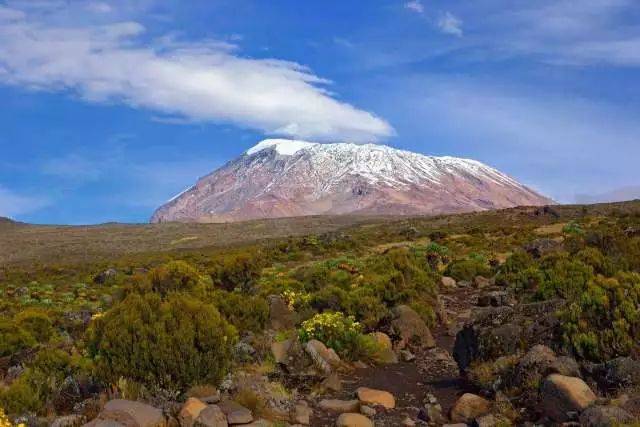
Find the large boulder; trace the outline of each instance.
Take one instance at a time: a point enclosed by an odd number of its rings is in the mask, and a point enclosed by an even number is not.
[[[199,415],[207,406],[207,405],[197,398],[192,397],[186,401],[178,415],[178,420],[181,427],[192,427]]]
[[[245,424],[249,423],[253,421],[253,415],[251,411],[243,406],[235,402],[231,401],[226,401],[218,404],[219,408],[226,416],[229,424]]]
[[[338,418],[336,424],[337,427],[374,427],[373,422],[368,418],[361,414],[357,413],[342,413]]]
[[[396,354],[393,350],[392,342],[390,338],[387,334],[380,332],[375,332],[371,334],[377,345],[378,350],[374,356],[375,361],[379,363],[388,364],[398,363],[398,358]]]
[[[640,361],[627,357],[618,357],[596,366],[593,370],[593,374],[600,387],[608,391],[612,391],[617,389],[632,388],[640,387]]]
[[[327,347],[321,342],[314,339],[306,343],[304,348],[306,352],[311,358],[318,369],[327,375],[331,374],[336,369],[340,368],[342,365],[341,359],[333,349]]]
[[[579,421],[581,426],[588,427],[612,427],[634,423],[635,419],[633,416],[623,409],[618,407],[609,405],[605,406],[596,405],[585,410],[580,416]]]
[[[387,409],[391,409],[395,408],[395,400],[394,395],[386,391],[380,390],[365,387],[361,387],[356,390],[357,397],[362,404],[375,406],[378,405],[382,406]]]
[[[221,408],[216,405],[209,405],[200,412],[194,423],[194,427],[228,427],[227,416],[222,412]]]
[[[537,344],[549,345],[558,341],[560,330],[560,322],[555,313],[566,303],[561,300],[551,300],[543,302],[528,304],[521,304],[514,307],[507,306],[479,308],[473,311],[471,318],[457,334],[453,354],[454,358],[461,370],[465,371],[473,361],[478,360],[485,361],[527,350]]]
[[[596,401],[597,397],[585,382],[581,378],[564,376],[559,374],[550,374],[543,382],[541,388],[541,406],[545,415],[557,422],[564,422],[570,420],[570,413],[580,413],[590,406]]]
[[[423,346],[428,348],[432,348],[436,346],[435,341],[428,327],[424,321],[413,309],[406,305],[399,305],[392,309],[393,318],[391,325],[392,333],[399,338],[396,349],[400,350],[411,344]]]
[[[553,370],[553,365],[557,358],[553,350],[546,346],[538,344],[532,347],[520,360],[516,368],[514,382],[516,386],[528,389],[538,389],[542,381]]]
[[[102,411],[96,419],[85,425],[86,426],[94,427],[108,425],[115,426],[119,424],[128,427],[166,427],[166,421],[161,410],[143,403],[134,401],[120,399],[116,399],[106,403]]]
[[[270,328],[274,330],[285,330],[294,328],[295,324],[296,316],[294,311],[292,311],[282,297],[278,295],[271,295],[268,297],[269,303]]]
[[[491,411],[491,403],[487,400],[474,394],[469,393],[465,393],[458,399],[452,408],[450,413],[451,421],[455,423],[471,423],[474,419],[487,414]]]

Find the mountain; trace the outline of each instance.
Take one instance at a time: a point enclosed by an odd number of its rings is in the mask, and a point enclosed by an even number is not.
[[[629,186],[620,188],[604,193],[591,195],[585,194],[580,194],[576,196],[576,203],[585,204],[619,202],[640,199],[640,186]]]
[[[222,222],[252,219],[323,214],[355,214],[408,215],[453,213],[512,207],[520,205],[546,205],[554,202],[535,192],[502,173],[477,161],[452,157],[433,157],[396,149],[384,145],[343,143],[321,144],[295,140],[267,139],[212,173],[198,180],[196,184],[173,198],[154,213],[151,222],[181,221],[186,222]]]

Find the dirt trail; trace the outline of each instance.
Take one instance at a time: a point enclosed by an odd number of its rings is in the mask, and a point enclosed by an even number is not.
[[[396,409],[375,416],[376,426],[400,426],[407,416],[415,420],[419,411],[423,407],[428,394],[433,394],[442,406],[443,414],[447,414],[450,408],[461,394],[474,390],[472,386],[460,376],[457,365],[452,356],[455,334],[458,328],[467,320],[478,291],[471,288],[460,288],[450,292],[441,294],[449,319],[449,325],[440,325],[432,331],[437,345],[434,349],[425,349],[415,353],[416,359],[410,362],[400,362],[396,364],[375,366],[356,370],[352,375],[343,376],[343,391],[322,398],[353,399],[357,387],[369,387],[391,392],[396,397]],[[334,426],[336,416],[325,413],[316,408],[311,426]]]

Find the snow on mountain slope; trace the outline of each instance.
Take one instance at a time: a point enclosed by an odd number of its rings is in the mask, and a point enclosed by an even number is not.
[[[478,161],[451,157],[437,157],[427,156],[382,145],[341,143],[323,144],[295,140],[267,139],[250,149],[241,156],[201,179],[193,186],[173,198],[154,213],[151,222],[186,221],[218,222],[262,218],[322,214],[440,214],[502,208],[524,205],[540,205],[554,203],[519,183],[512,178]]]

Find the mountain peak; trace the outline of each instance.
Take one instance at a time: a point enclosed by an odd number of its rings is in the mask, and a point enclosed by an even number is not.
[[[317,145],[317,143],[299,140],[281,139],[265,139],[253,147],[246,151],[246,155],[252,155],[268,148],[273,147],[280,155],[293,155],[303,149]]]
[[[504,208],[522,205],[541,205],[553,203],[505,174],[478,161],[453,157],[435,157],[375,144],[323,143],[283,139],[265,139],[247,151],[243,155],[201,179],[194,185],[159,208],[152,217],[153,222],[186,221],[224,222],[249,219],[324,214],[376,214],[411,215],[452,213]]]

